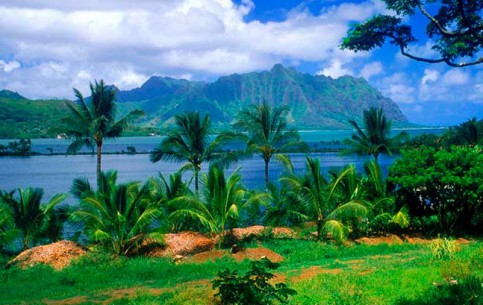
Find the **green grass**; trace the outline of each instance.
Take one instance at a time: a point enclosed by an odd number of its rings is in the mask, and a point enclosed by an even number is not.
[[[285,260],[276,272],[277,276],[283,276],[289,286],[299,293],[291,299],[290,304],[372,304],[416,305],[449,304],[445,300],[460,301],[471,296],[477,282],[483,278],[483,242],[476,242],[465,246],[449,260],[434,260],[428,246],[421,245],[337,246],[308,241],[286,240],[267,240],[262,245],[284,256]],[[133,258],[129,259],[123,258],[116,259],[104,254],[91,254],[66,269],[57,271],[45,266],[36,266],[23,271],[15,267],[0,270],[0,304],[40,304],[47,299],[64,299],[84,295],[83,304],[94,304],[98,301],[110,299],[113,290],[131,288],[131,294],[120,295],[109,304],[213,304],[213,299],[210,281],[217,276],[217,272],[225,269],[238,270],[241,275],[248,269],[248,261],[238,263],[228,258],[200,264],[184,263],[177,265],[166,259]],[[340,273],[317,272],[302,279],[297,278],[309,268],[317,268],[327,270],[336,270]],[[463,284],[453,287],[445,282],[444,278],[455,278]],[[0,256],[0,262],[3,266],[8,259]]]

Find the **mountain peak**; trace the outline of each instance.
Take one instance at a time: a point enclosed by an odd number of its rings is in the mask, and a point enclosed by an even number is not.
[[[22,96],[18,93],[13,91],[7,90],[0,90],[0,98],[5,98],[16,99],[20,100],[21,99],[26,99],[26,98]]]

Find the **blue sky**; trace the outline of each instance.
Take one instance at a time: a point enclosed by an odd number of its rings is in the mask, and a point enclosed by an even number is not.
[[[376,14],[385,12],[385,5],[378,0],[358,1],[316,0],[301,1],[287,0],[147,0],[140,1],[110,0],[59,1],[55,0],[3,0],[0,4],[0,87],[16,91],[30,98],[73,98],[72,87],[87,93],[88,81],[102,79],[123,89],[138,88],[149,76],[156,75],[210,81],[227,74],[266,70],[279,62],[305,73],[326,75],[335,78],[346,74],[367,79],[369,83],[396,102],[412,122],[424,124],[456,124],[472,117],[483,118],[483,65],[464,68],[451,68],[443,64],[434,65],[412,61],[401,56],[395,47],[387,45],[375,51],[357,53],[341,51],[338,47],[351,23],[363,21]],[[430,45],[423,34],[417,43],[410,47],[415,54],[431,56]],[[407,20],[421,32],[427,24],[422,17]]]

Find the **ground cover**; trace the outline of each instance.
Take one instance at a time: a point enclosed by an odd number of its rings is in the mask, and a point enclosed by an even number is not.
[[[290,304],[416,304],[440,304],[433,294],[444,295],[450,287],[449,281],[454,280],[463,283],[475,277],[481,282],[483,275],[483,241],[474,241],[469,244],[461,244],[452,259],[442,261],[434,259],[427,244],[386,244],[372,245],[356,244],[339,246],[302,240],[270,240],[256,241],[243,245],[244,251],[254,253],[258,247],[272,252],[284,258],[276,272],[275,281],[283,281],[299,293],[290,299]],[[108,255],[94,252],[86,255],[70,266],[58,271],[42,264],[23,270],[16,266],[0,270],[0,304],[205,304],[214,304],[211,282],[219,272],[227,268],[244,273],[248,268],[248,260],[237,261],[226,250],[223,256],[215,249],[213,260],[195,260],[196,255],[177,264],[166,258],[113,258]],[[4,266],[8,259],[2,256],[0,263]]]

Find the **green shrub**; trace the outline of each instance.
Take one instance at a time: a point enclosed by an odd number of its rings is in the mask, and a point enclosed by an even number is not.
[[[226,305],[230,304],[235,305],[266,305],[275,302],[286,303],[289,297],[296,294],[296,291],[287,287],[286,283],[278,283],[273,285],[268,282],[275,276],[271,273],[267,272],[265,268],[272,269],[276,269],[279,265],[272,262],[265,258],[260,261],[251,262],[251,269],[243,276],[238,276],[237,271],[226,270],[218,273],[218,278],[212,281],[213,289],[219,289],[215,296],[221,298],[221,304]]]
[[[447,238],[437,238],[429,244],[429,246],[431,250],[433,259],[441,260],[450,259],[456,251],[456,242]]]

